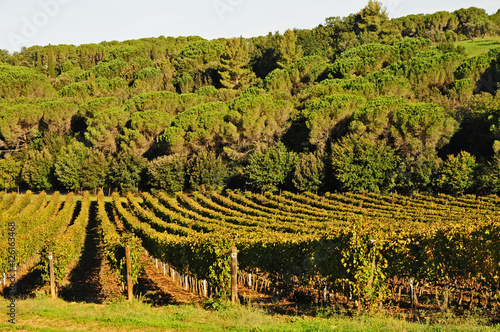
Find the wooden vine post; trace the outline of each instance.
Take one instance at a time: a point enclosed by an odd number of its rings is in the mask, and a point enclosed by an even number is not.
[[[234,245],[232,248],[231,257],[231,299],[232,303],[237,304],[239,303],[238,293],[237,268],[237,249]]]
[[[133,288],[131,272],[131,263],[130,246],[126,245],[125,251],[126,261],[126,269],[127,281],[128,301],[132,302],[133,296]]]
[[[50,282],[51,298],[54,299],[56,298],[55,277],[54,270],[54,264],[52,251],[48,253],[49,265],[49,272]]]

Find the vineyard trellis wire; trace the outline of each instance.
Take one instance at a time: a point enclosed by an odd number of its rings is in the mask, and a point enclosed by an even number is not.
[[[97,217],[105,254],[119,280],[123,282],[123,246],[132,243],[137,257],[141,246],[152,256],[193,280],[206,280],[215,288],[222,289],[229,286],[229,254],[232,246],[237,246],[239,267],[246,276],[263,277],[283,292],[302,285],[328,290],[336,298],[352,299],[358,307],[401,301],[401,293],[417,303],[423,289],[434,296],[436,303],[445,307],[451,305],[496,304],[499,298],[500,244],[498,240],[500,201],[496,196],[481,197],[467,196],[457,198],[445,195],[431,196],[420,194],[405,196],[394,194],[328,194],[320,196],[312,193],[298,194],[284,192],[280,195],[230,191],[224,193],[198,192],[191,195],[180,193],[170,196],[161,192],[119,195],[115,193],[108,208],[114,210],[129,235],[118,232],[110,219],[101,193],[97,198]],[[4,194],[0,201],[0,215],[3,228],[8,220],[19,220],[19,264],[43,248],[59,250],[58,281],[66,275],[69,262],[79,255],[89,214],[89,193],[82,197],[79,214],[70,226],[68,221],[75,210],[76,203],[72,193],[62,202],[57,192],[49,198],[45,193],[34,195],[28,193],[23,196]],[[136,258],[134,277],[138,275],[140,266]],[[0,241],[0,250],[5,251],[6,241]],[[410,282],[419,292],[410,292]],[[0,259],[0,266],[5,272],[5,263]]]

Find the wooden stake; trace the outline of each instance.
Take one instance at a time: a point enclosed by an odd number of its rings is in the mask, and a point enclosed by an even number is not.
[[[413,279],[411,279],[410,282],[410,304],[413,309],[414,306],[414,294]]]
[[[445,286],[444,297],[444,308],[447,309],[448,309],[449,305],[449,289],[448,285]]]
[[[237,266],[237,249],[236,247],[232,247],[231,258],[231,301],[236,305],[239,301],[238,295]]]
[[[50,252],[48,253],[49,265],[49,270],[50,284],[51,294],[51,298],[54,299],[56,298],[55,277],[54,272],[54,265],[52,252]]]
[[[439,293],[438,288],[439,287],[435,286],[435,298],[437,305],[440,309],[442,308],[441,304],[439,300]]]
[[[128,300],[131,302],[133,299],[133,288],[131,272],[131,261],[130,246],[126,244],[126,251],[125,249],[126,259],[126,266],[127,282]]]

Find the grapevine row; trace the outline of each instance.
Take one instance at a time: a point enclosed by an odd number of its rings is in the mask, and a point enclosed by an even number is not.
[[[101,191],[97,197],[97,219],[100,224],[100,234],[103,245],[103,252],[111,269],[114,273],[119,281],[122,285],[126,285],[125,264],[125,247],[129,244],[131,255],[131,274],[133,282],[136,283],[142,268],[142,266],[139,259],[142,247],[140,240],[131,234],[119,234],[115,226],[109,218],[106,210],[103,193]]]
[[[86,235],[86,230],[89,218],[90,202],[90,194],[85,192],[82,199],[79,213],[72,224],[68,226],[65,230],[59,233],[57,237],[54,237],[46,247],[43,253],[52,252],[54,259],[54,273],[57,281],[60,282],[65,278],[73,262],[80,257],[85,239]],[[43,258],[42,263],[43,274],[44,280],[49,280],[48,260]]]

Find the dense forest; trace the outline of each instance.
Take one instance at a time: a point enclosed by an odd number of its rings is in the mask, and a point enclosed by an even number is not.
[[[107,188],[125,191],[160,189],[170,192],[235,188],[272,192],[282,189],[297,191],[418,192],[491,194],[500,192],[500,96],[497,92],[500,80],[500,46],[473,57],[456,42],[500,36],[500,11],[491,15],[476,7],[389,19],[381,3],[370,0],[360,12],[344,17],[328,17],[323,24],[308,30],[296,29],[257,37],[208,40],[198,37],[163,37],[94,44],[33,46],[12,54],[0,51],[0,189],[20,188],[35,190],[75,190]]]

